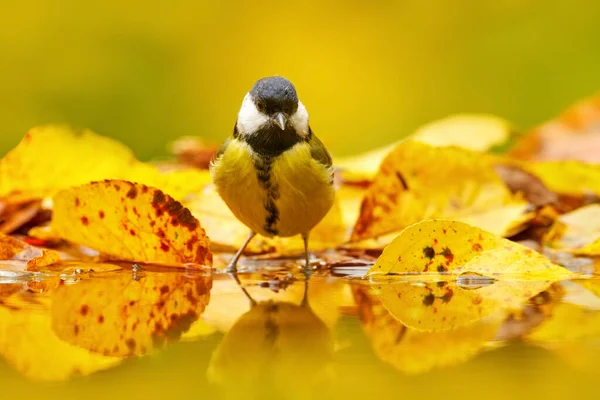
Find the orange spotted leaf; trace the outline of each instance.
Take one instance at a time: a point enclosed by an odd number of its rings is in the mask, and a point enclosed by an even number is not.
[[[568,278],[574,274],[555,264],[540,254],[526,247],[462,222],[446,220],[427,220],[408,227],[388,246],[368,273],[372,277],[404,274],[409,273],[428,273],[459,275],[466,273],[475,273],[498,279],[532,279],[551,280]]]
[[[56,235],[71,242],[84,245],[105,254],[114,259],[169,265],[178,265],[189,263],[212,265],[212,255],[209,248],[209,240],[197,219],[192,216],[190,211],[169,196],[157,189],[120,180],[96,182],[62,191],[54,197],[53,217],[51,227]]]

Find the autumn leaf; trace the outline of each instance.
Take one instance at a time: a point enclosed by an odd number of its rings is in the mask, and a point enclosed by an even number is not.
[[[580,101],[568,109],[555,119],[551,120],[529,131],[524,137],[519,140],[509,153],[512,157],[523,160],[577,160],[591,162],[600,162],[600,93]]]
[[[514,133],[514,129],[509,122],[503,119],[492,115],[482,114],[457,114],[431,122],[420,127],[411,137],[410,139],[433,146],[457,146],[462,148],[480,152],[491,151],[503,148],[513,139]]]
[[[426,332],[406,326],[391,315],[372,292],[368,289],[358,286],[353,288],[362,327],[371,344],[374,351],[380,359],[403,373],[410,374],[420,374],[436,368],[446,367],[466,362],[484,350],[487,342],[493,340],[502,320],[497,318],[477,322],[439,332]]]
[[[454,146],[475,151],[482,152],[489,150],[502,149],[514,138],[514,131],[509,122],[493,115],[479,114],[457,114],[430,122],[420,127],[411,135],[406,138],[376,149],[357,155],[336,158],[335,165],[339,170],[342,182],[347,183],[370,183],[375,177],[383,160],[395,149],[406,141],[414,141],[437,147],[443,147]]]
[[[32,298],[32,294],[15,294],[0,304],[0,353],[6,361],[27,378],[42,381],[63,381],[79,376],[85,376],[97,371],[110,368],[120,363],[122,359],[117,357],[108,357],[97,354],[59,339],[52,329],[49,309],[50,305],[47,297],[38,297]]]
[[[414,273],[432,272],[455,275],[474,273],[498,279],[525,279],[556,280],[572,277],[571,272],[555,264],[540,254],[526,247],[464,223],[458,221],[440,220],[428,220],[413,225],[405,229],[384,251],[367,275],[372,277]]]
[[[454,147],[434,147],[410,141],[401,144],[386,157],[375,179],[369,188],[362,203],[360,216],[355,226],[351,240],[358,240],[394,232],[398,232],[407,226],[425,219],[438,218],[448,218],[457,219],[487,212],[510,205],[525,205],[523,201],[516,199],[500,179],[487,159],[474,152]],[[503,226],[507,226],[507,221],[500,218],[493,223]],[[470,223],[476,224],[478,221],[471,218]],[[488,217],[481,222],[490,223]]]
[[[558,217],[558,219],[544,238],[544,243],[556,249],[570,251],[579,255],[600,256],[600,205],[596,204],[591,204]]]
[[[404,140],[401,140],[379,148],[371,150],[361,154],[344,157],[335,157],[336,177],[341,179],[343,183],[367,184],[371,182],[375,176],[384,158]]]
[[[18,271],[39,271],[40,268],[49,266],[58,263],[61,258],[59,253],[53,250],[37,248],[10,236],[0,233],[0,267],[5,270]]]
[[[130,149],[118,142],[85,129],[77,130],[64,126],[50,126],[35,127],[28,132],[19,145],[7,154],[0,162],[0,197],[16,194],[33,198],[41,198],[52,195],[62,189],[104,179],[122,179],[136,182],[159,188],[175,198],[182,199],[190,193],[200,191],[210,180],[208,172],[191,169],[162,174],[157,167],[137,161]]]
[[[67,342],[103,355],[120,356],[141,355],[178,339],[203,312],[209,301],[212,278],[210,274],[188,274],[144,271],[136,280],[129,274],[121,274],[82,281],[74,285],[64,285],[57,288],[52,294],[52,303],[51,312],[53,329],[59,337]]]
[[[526,163],[522,165],[524,169],[539,178],[544,185],[553,192],[560,194],[586,196],[593,195],[600,198],[600,164],[594,164],[578,161],[569,160],[567,161],[550,161]]]
[[[122,260],[170,265],[179,265],[189,263],[211,265],[212,257],[208,238],[197,220],[181,204],[157,189],[124,181],[115,180],[111,181],[97,182],[61,191],[54,198],[53,218],[51,225],[52,231],[60,237],[75,243],[82,244],[116,259]]]
[[[494,165],[495,170],[506,185],[514,193],[521,194],[531,204],[538,207],[549,205],[558,205],[559,201],[557,194],[548,189],[541,181],[541,180],[531,173],[524,170],[521,166],[511,163],[499,164]]]

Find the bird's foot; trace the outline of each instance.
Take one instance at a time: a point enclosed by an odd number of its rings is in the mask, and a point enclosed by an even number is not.
[[[237,265],[235,264],[230,264],[226,267],[225,272],[225,273],[232,274],[237,274],[238,270],[237,269]]]
[[[312,267],[309,265],[305,265],[303,268],[303,272],[307,279],[312,275],[313,271]]]

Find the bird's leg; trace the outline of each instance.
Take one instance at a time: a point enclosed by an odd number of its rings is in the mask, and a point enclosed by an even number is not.
[[[236,273],[237,271],[237,263],[242,254],[249,243],[256,234],[255,232],[251,231],[250,232],[247,238],[243,244],[234,256],[232,260],[230,262],[226,270],[226,272],[231,273]]]
[[[308,246],[309,237],[309,233],[303,233],[302,236],[304,244],[305,254],[305,263],[304,272],[306,276],[307,280],[310,276],[312,272],[312,270],[310,264],[310,258]]]

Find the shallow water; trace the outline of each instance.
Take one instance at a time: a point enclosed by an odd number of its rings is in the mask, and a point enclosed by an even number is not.
[[[600,394],[596,384],[600,373],[600,286],[600,280],[549,282],[500,282],[472,279],[438,281],[426,276],[411,276],[394,283],[359,280],[365,268],[347,268],[342,271],[314,273],[307,286],[301,274],[258,266],[253,273],[240,273],[238,282],[227,274],[188,270],[80,271],[55,276],[30,278],[0,277],[0,388],[13,399],[40,396],[47,398],[228,398],[457,398],[597,398]]]

